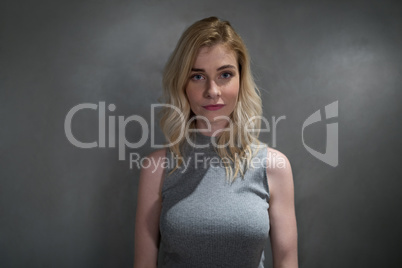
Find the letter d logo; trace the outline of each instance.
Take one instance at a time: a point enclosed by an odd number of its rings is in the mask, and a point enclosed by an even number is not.
[[[304,129],[308,126],[320,121],[321,121],[321,117],[320,110],[318,110],[308,117],[303,124],[302,131],[302,141],[304,146],[313,156],[322,161],[333,167],[338,166],[338,123],[333,123],[327,124],[326,131],[327,131],[326,144],[326,151],[324,154],[317,151],[305,144],[304,137]],[[334,117],[338,117],[338,100],[332,103],[325,106],[325,113],[326,119],[332,118]]]

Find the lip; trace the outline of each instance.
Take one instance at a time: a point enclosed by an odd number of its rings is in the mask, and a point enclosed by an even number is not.
[[[218,110],[225,106],[224,104],[216,104],[218,105],[213,105],[201,106],[204,108],[208,110],[213,111]]]

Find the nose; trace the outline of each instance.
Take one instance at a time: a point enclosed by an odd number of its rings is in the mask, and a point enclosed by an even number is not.
[[[206,97],[209,98],[217,98],[221,96],[221,93],[220,88],[215,82],[212,78],[209,82],[208,80],[206,91]]]

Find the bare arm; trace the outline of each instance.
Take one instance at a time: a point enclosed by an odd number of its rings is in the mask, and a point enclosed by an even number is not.
[[[160,193],[163,177],[162,161],[157,161],[165,156],[166,149],[162,149],[152,153],[148,157],[148,159],[154,159],[154,161],[144,162],[144,166],[141,170],[139,182],[137,207],[135,225],[135,245],[134,268],[157,268],[157,262],[159,243],[159,220],[161,208],[161,198]]]
[[[267,166],[267,173],[270,192],[270,204],[269,211],[271,227],[270,228],[270,235],[273,258],[273,264],[274,268],[298,268],[297,249],[297,229],[294,202],[294,190],[292,170],[290,163],[286,156],[279,151],[269,148],[268,153],[271,157],[268,154],[268,159],[276,159]],[[276,167],[272,165],[276,163]]]

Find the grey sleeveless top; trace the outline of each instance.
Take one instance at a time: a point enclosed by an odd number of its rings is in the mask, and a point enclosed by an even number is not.
[[[162,188],[162,208],[160,218],[160,229],[162,249],[158,267],[171,268],[189,267],[193,268],[202,267],[210,267],[251,268],[264,267],[264,249],[269,237],[269,219],[268,210],[269,192],[266,172],[267,154],[267,145],[259,149],[252,160],[253,165],[246,171],[244,181],[239,175],[231,185],[226,179],[225,169],[222,161],[217,154],[211,141],[211,137],[196,133],[192,140],[196,145],[206,144],[207,148],[195,148],[188,144],[183,149],[185,165],[183,165],[169,176],[168,174],[174,167],[176,162],[168,149],[166,156],[169,164],[165,169],[165,175]]]

